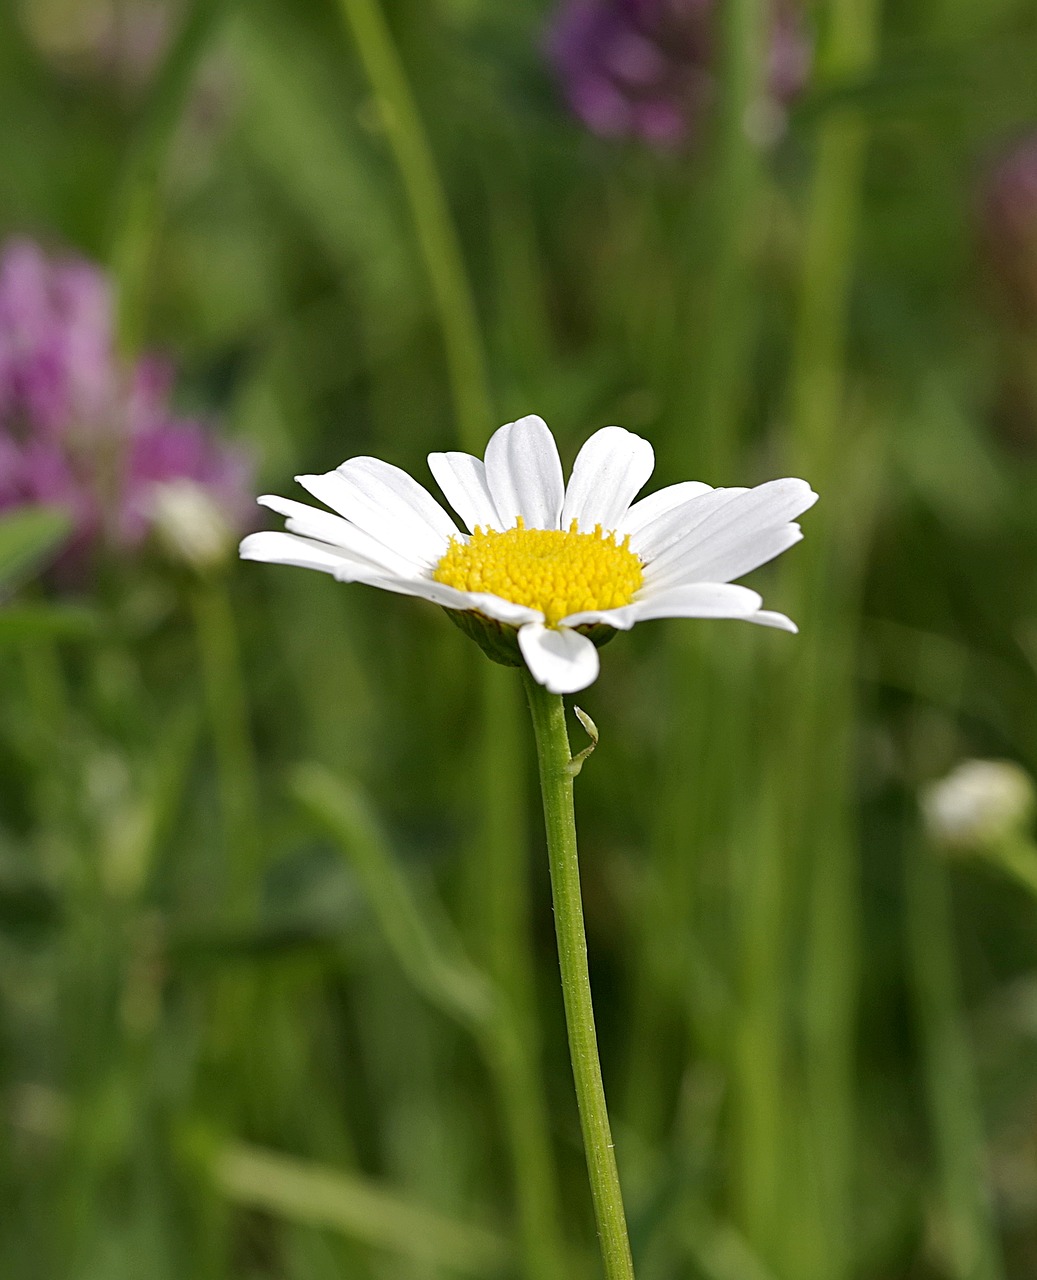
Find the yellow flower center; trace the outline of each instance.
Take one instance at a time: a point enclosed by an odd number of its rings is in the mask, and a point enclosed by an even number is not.
[[[466,591],[489,593],[543,612],[548,626],[556,626],[562,618],[578,612],[618,608],[629,603],[644,581],[641,561],[629,547],[629,536],[619,543],[614,533],[605,534],[599,524],[592,533],[578,533],[575,519],[568,531],[527,529],[521,516],[516,527],[503,532],[477,527],[468,540],[453,539],[432,573],[435,581]]]

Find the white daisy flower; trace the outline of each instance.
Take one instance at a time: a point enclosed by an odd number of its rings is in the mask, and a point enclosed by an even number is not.
[[[328,474],[296,476],[301,486],[335,513],[276,496],[260,496],[259,502],[286,517],[286,532],[254,532],[240,544],[243,558],[317,569],[335,577],[423,598],[441,606],[498,661],[527,665],[535,680],[553,693],[573,693],[590,685],[599,674],[598,644],[639,621],[669,617],[735,618],[796,632],[786,616],[763,609],[760,594],[731,582],[792,547],[803,535],[794,520],[818,498],[802,479],[779,479],[755,487],[718,489],[688,480],[633,501],[654,471],[654,452],[649,442],[616,425],[598,430],[581,448],[566,486],[555,440],[542,418],[532,415],[502,426],[488,442],[484,460],[459,452],[430,454],[429,469],[466,528],[464,532],[426,489],[403,470],[372,457],[355,457]]]

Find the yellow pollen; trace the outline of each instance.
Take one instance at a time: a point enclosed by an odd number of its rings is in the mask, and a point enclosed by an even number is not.
[[[478,527],[467,541],[454,538],[432,573],[436,581],[465,591],[490,593],[543,612],[548,626],[556,626],[562,618],[578,612],[614,609],[628,604],[643,582],[642,562],[629,546],[629,535],[620,543],[614,533],[605,534],[599,524],[592,533],[579,533],[574,519],[568,531],[527,529],[520,516],[516,527],[503,532]]]

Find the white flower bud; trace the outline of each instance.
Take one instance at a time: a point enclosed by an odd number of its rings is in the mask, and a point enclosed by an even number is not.
[[[1019,765],[1008,761],[986,760],[966,760],[944,778],[929,785],[923,790],[920,803],[928,832],[937,843],[954,850],[972,850],[989,848],[1020,834],[1032,819],[1035,807],[1035,788],[1030,775]]]
[[[151,494],[150,513],[155,533],[163,548],[170,557],[203,572],[217,567],[228,560],[237,537],[220,507],[205,487],[191,479],[181,478],[156,485]]]

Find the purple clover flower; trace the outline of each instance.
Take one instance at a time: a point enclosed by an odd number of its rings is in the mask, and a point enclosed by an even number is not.
[[[981,191],[981,227],[988,260],[1003,294],[1018,320],[1028,324],[1037,323],[1037,129],[1023,137],[1004,153],[991,170]]]
[[[604,137],[635,138],[662,150],[676,149],[693,139],[715,94],[714,70],[716,0],[566,0],[549,30],[548,49],[571,109],[592,131]],[[776,4],[769,55],[769,91],[776,103],[788,102],[804,87],[812,57],[809,44],[793,14],[781,3]]]
[[[14,239],[0,253],[0,511],[31,503],[50,503],[66,508],[75,523],[71,553],[77,557],[101,544],[123,552],[139,547],[157,527],[165,487],[192,485],[226,526],[228,549],[253,523],[251,462],[243,452],[218,440],[202,423],[178,417],[170,403],[174,369],[165,362],[149,356],[132,365],[120,359],[115,348],[111,287],[100,269],[80,259],[51,259],[32,241]]]

